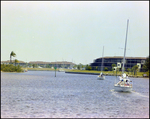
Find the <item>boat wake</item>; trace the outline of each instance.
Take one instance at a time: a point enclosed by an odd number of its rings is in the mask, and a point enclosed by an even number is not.
[[[120,91],[116,91],[115,89],[113,89],[109,91],[116,93],[132,93],[133,91],[128,92]]]
[[[133,91],[134,94],[142,97],[149,98],[149,96],[144,95],[135,91]]]
[[[110,90],[114,96],[121,98],[120,97],[120,96],[116,94],[123,93],[132,93],[133,95],[137,95],[142,97],[149,98],[149,96],[144,95],[140,93],[133,90],[130,92],[119,92],[114,90],[116,89],[111,89],[113,90]]]

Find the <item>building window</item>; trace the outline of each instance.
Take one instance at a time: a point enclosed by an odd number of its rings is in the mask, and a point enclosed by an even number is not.
[[[144,64],[145,62],[145,60],[141,60],[141,64]]]

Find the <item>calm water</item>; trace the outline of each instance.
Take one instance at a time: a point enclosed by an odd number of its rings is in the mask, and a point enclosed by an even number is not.
[[[95,117],[96,118],[101,118],[105,117],[114,118],[114,117],[121,118],[129,118],[136,117],[149,118],[149,79],[137,78],[130,78],[133,82],[133,90],[131,93],[115,92],[113,89],[113,85],[115,81],[115,76],[106,76],[104,80],[96,80],[97,75],[75,74],[70,74],[63,72],[57,72],[57,76],[55,78],[55,72],[49,71],[29,71],[25,73],[1,73],[1,117],[4,118],[10,117],[14,118],[21,117],[27,118],[44,117],[53,118],[62,117],[60,118],[67,117],[72,117],[76,118],[80,117],[91,118]]]

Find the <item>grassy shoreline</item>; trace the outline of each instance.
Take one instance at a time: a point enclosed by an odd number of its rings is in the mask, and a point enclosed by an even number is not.
[[[96,74],[100,74],[101,71],[96,71],[90,70],[92,71],[88,70],[79,70],[65,69],[66,72],[73,73],[82,73],[80,74],[84,73],[88,73],[93,74],[91,73]],[[129,77],[134,77],[139,78],[137,77],[142,78],[148,78],[150,77],[143,77],[143,74],[147,74],[147,76],[148,76],[150,75],[146,73],[148,72],[137,72],[137,74],[135,75],[131,72],[127,73],[129,72],[124,72],[127,74],[128,74]],[[29,71],[55,71],[55,69],[47,68],[23,68],[26,69]],[[116,72],[114,71],[115,72],[111,71],[103,71],[104,76],[105,75],[112,76],[116,76]],[[119,76],[123,73],[120,71],[119,71],[117,72],[117,76]],[[59,71],[59,69],[56,69],[56,71]]]

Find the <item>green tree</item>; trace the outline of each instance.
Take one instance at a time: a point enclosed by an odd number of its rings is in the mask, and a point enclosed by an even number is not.
[[[84,67],[81,63],[77,65],[78,70],[79,70]]]
[[[3,71],[3,69],[5,66],[5,64],[1,64],[1,71]]]
[[[142,68],[146,71],[150,70],[149,69],[149,57],[147,57],[145,62]]]
[[[77,65],[77,69],[80,70],[80,65]]]
[[[19,62],[16,58],[15,61],[15,67],[17,62],[18,64]]]
[[[88,70],[88,65],[89,67],[88,63],[85,67],[86,70]]]
[[[116,68],[116,64],[112,64],[112,69],[113,71],[115,66]]]
[[[81,65],[82,68],[84,68],[84,65]]]
[[[108,68],[106,67],[105,66],[104,71],[108,71]]]
[[[36,64],[32,64],[33,68],[36,68],[38,66]]]
[[[29,67],[32,67],[32,64],[29,64]]]
[[[12,64],[3,65],[5,64],[2,65],[1,63],[1,70],[5,72],[23,72],[22,67],[20,65],[16,66],[15,66]]]
[[[129,67],[127,70],[128,73],[128,75],[131,70]]]
[[[98,66],[97,65],[95,69],[98,70]]]
[[[116,67],[116,64],[112,64],[112,70],[114,74],[114,67]]]
[[[74,65],[73,68],[76,68],[77,66],[78,65]]]
[[[132,67],[132,71],[134,72],[134,76],[138,70],[138,65],[136,65]]]
[[[47,63],[46,68],[51,68],[49,64],[48,65]]]
[[[92,70],[92,68],[93,67],[89,66],[88,65],[87,70]]]
[[[16,56],[16,54],[12,51],[10,54],[10,65],[12,62],[11,61],[12,59],[11,58]]]
[[[27,69],[28,65],[28,64],[27,61],[25,66]]]
[[[84,67],[83,66],[81,63],[79,65],[80,69]]]

